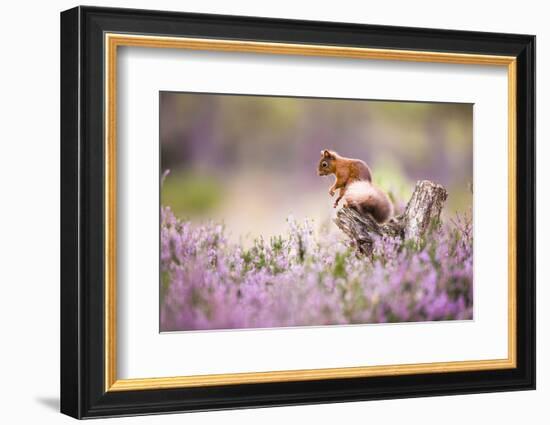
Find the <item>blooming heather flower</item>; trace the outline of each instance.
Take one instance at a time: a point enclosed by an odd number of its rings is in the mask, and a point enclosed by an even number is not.
[[[322,325],[472,319],[473,303],[473,253],[471,220],[460,216],[448,226],[433,230],[419,247],[402,243],[396,238],[379,238],[374,244],[372,258],[358,257],[338,235],[326,235],[316,239],[310,221],[302,224],[289,217],[289,234],[265,240],[259,237],[249,249],[228,241],[221,225],[214,223],[197,226],[178,220],[167,206],[161,212],[161,331]]]

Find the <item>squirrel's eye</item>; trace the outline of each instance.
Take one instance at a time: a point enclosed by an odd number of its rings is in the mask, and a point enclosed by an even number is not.
[[[327,166],[328,168],[328,163],[325,161],[322,162],[322,167],[326,168]]]

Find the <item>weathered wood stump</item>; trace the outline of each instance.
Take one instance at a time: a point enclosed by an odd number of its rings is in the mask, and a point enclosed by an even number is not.
[[[440,185],[425,180],[417,182],[413,193],[403,213],[391,219],[386,223],[380,225],[368,214],[364,215],[352,208],[344,207],[339,210],[334,221],[339,228],[350,238],[353,245],[363,254],[370,255],[372,251],[373,243],[376,238],[383,236],[399,237],[404,241],[412,241],[415,245],[420,241],[433,222],[439,220],[440,214],[447,196],[447,191]]]

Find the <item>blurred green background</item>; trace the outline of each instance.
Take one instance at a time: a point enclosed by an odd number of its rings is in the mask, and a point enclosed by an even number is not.
[[[472,205],[471,187],[473,162],[473,146],[472,139],[473,109],[471,104],[376,101],[160,92],[160,109],[161,171],[171,170],[161,189],[161,204],[170,206],[178,216],[198,222],[212,219],[224,222],[231,237],[242,241],[259,236],[267,237],[286,232],[286,217],[293,215],[298,221],[310,217],[321,231],[335,231],[330,219],[336,214],[327,190],[335,177],[318,177],[317,168],[321,149],[334,149],[343,156],[363,159],[371,168],[375,182],[396,200],[397,212],[404,207],[417,180],[428,179],[445,186],[449,193],[443,216],[468,211]]]

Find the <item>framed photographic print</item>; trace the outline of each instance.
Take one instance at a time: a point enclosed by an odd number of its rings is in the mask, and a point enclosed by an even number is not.
[[[535,385],[535,142],[535,36],[119,9],[79,7],[61,13],[61,258],[61,412],[79,418],[532,389]]]

